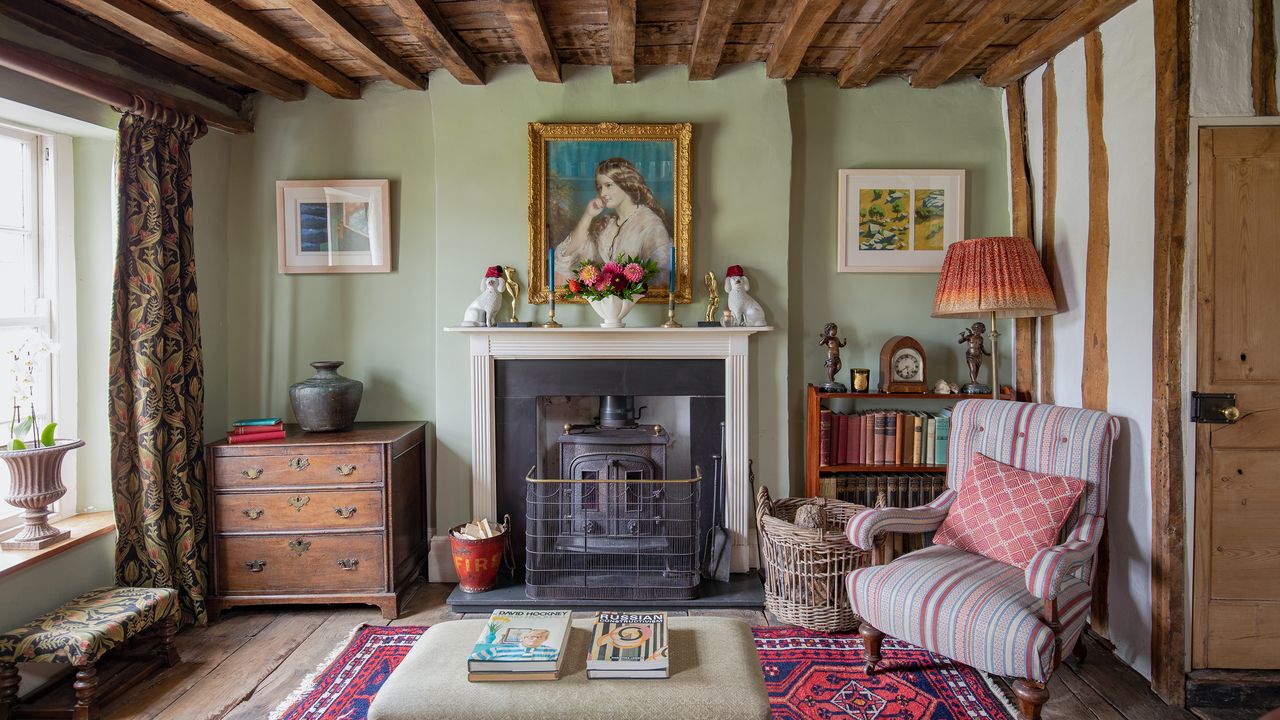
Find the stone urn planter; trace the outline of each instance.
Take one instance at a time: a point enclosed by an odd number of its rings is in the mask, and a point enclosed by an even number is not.
[[[21,508],[24,525],[16,536],[0,544],[0,550],[29,550],[42,548],[70,537],[70,530],[60,530],[48,523],[48,516],[52,513],[48,507],[66,494],[61,474],[63,461],[67,453],[85,444],[80,439],[58,439],[50,446],[20,450],[0,450],[0,456],[8,466],[11,476],[10,490],[4,501],[15,507]]]
[[[599,300],[588,300],[589,304],[604,322],[599,326],[603,328],[621,328],[626,326],[623,320],[636,304],[637,300],[644,295],[636,295],[634,299],[628,300],[618,296],[609,296]]]

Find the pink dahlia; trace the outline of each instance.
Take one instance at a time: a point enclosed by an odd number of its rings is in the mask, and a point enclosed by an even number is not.
[[[591,285],[596,291],[604,291],[610,287],[610,276],[606,274],[600,274]]]
[[[623,274],[629,282],[635,283],[642,281],[644,277],[644,269],[637,263],[632,262],[628,264],[623,270]]]
[[[599,276],[599,269],[593,265],[588,264],[581,267],[578,272],[579,279],[586,284],[592,284]]]
[[[603,271],[608,274],[619,275],[623,274],[623,268],[616,262],[608,262],[603,266]]]

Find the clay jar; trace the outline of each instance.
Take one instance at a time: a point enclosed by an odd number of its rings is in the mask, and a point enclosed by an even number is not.
[[[290,399],[295,417],[302,430],[309,432],[330,432],[348,430],[354,423],[363,394],[363,383],[338,374],[337,369],[343,365],[344,361],[317,361],[309,364],[316,370],[315,375],[308,379],[292,385],[289,390]]]

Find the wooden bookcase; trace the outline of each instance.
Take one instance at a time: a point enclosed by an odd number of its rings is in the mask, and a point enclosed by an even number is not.
[[[899,401],[953,401],[986,398],[990,395],[917,393],[829,392],[819,390],[816,386],[809,384],[806,389],[805,470],[805,492],[808,497],[819,496],[822,475],[837,473],[863,473],[874,474],[905,473],[946,473],[946,464],[847,464],[819,466],[820,441],[820,414],[824,401],[831,399],[848,399],[854,401],[872,399]]]

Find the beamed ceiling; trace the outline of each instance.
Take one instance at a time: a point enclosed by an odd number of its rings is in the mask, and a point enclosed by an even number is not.
[[[636,82],[636,66],[684,65],[692,81],[712,79],[720,65],[761,61],[770,77],[832,76],[841,87],[859,87],[882,75],[906,76],[916,87],[935,87],[952,79],[979,76],[989,85],[1004,85],[1019,78],[1134,0],[0,0],[0,13],[41,32],[197,92],[238,110],[246,94],[259,91],[283,100],[300,100],[308,84],[338,98],[359,98],[363,82],[386,80],[408,88],[425,89],[427,73],[443,68],[464,84],[483,84],[489,67],[526,64],[540,81],[560,82],[562,64],[611,66],[615,83]]]

